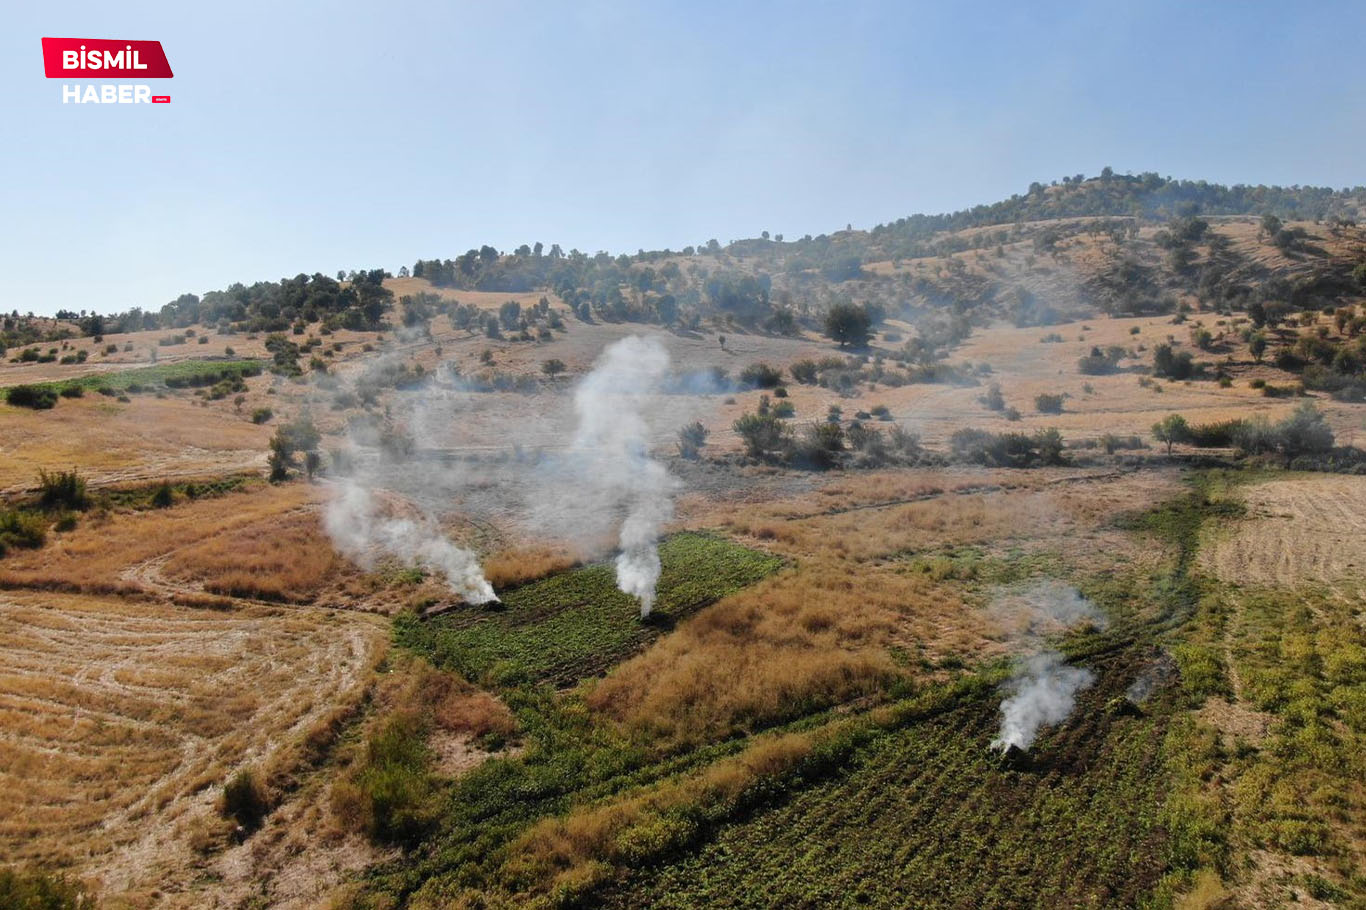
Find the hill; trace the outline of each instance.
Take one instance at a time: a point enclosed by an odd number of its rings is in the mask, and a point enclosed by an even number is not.
[[[1366,551],[1355,516],[1366,501],[1366,306],[1356,192],[1229,188],[1109,175],[1044,187],[985,210],[794,241],[769,238],[619,257],[529,248],[335,277],[305,276],[183,297],[157,312],[9,319],[0,383],[0,630],[9,660],[0,675],[0,779],[15,796],[0,808],[0,906],[40,892],[66,908],[84,891],[115,907],[1015,906],[1356,906],[1362,902],[1366,645],[1360,618]],[[642,499],[659,538],[652,612],[619,573],[642,546],[623,532]],[[479,604],[460,573],[473,571],[498,595]],[[1013,732],[1022,704],[1041,720],[1026,737]],[[605,375],[623,349],[642,361]]]

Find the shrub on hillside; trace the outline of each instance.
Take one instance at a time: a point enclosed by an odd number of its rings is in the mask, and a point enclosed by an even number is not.
[[[1031,435],[1015,432],[997,433],[971,428],[963,428],[953,433],[950,442],[954,459],[987,466],[1008,467],[1028,467],[1041,464],[1060,464],[1064,462],[1062,436],[1055,430],[1045,430]]]
[[[840,425],[828,422],[818,422],[807,426],[793,446],[793,459],[799,465],[819,470],[826,470],[838,463],[839,453],[845,449],[845,434]]]
[[[1111,346],[1104,350],[1097,346],[1093,346],[1089,354],[1078,361],[1078,368],[1081,373],[1088,375],[1102,375],[1113,373],[1117,368],[1118,363],[1126,354],[1125,350],[1118,346]]]
[[[46,523],[40,516],[30,512],[15,510],[0,511],[0,556],[12,548],[38,548],[44,544],[46,537]]]
[[[1153,372],[1155,376],[1179,380],[1189,379],[1197,375],[1199,370],[1189,352],[1175,352],[1170,344],[1162,344],[1155,347]]]
[[[8,389],[7,400],[11,405],[31,408],[37,410],[53,408],[57,402],[58,394],[53,388],[47,386],[31,385],[18,385]]]
[[[9,868],[0,868],[0,907],[16,910],[78,910],[95,906],[93,896],[78,882],[39,871]]]
[[[788,436],[787,426],[782,421],[772,415],[747,414],[733,422],[733,428],[745,444],[747,453],[754,457],[761,457],[768,453],[784,449]]]
[[[745,367],[740,373],[738,379],[742,387],[753,388],[773,388],[779,385],[781,378],[781,371],[772,367],[765,363],[760,362]]]
[[[1222,421],[1189,426],[1189,441],[1192,446],[1208,448],[1228,447],[1233,445],[1237,432],[1243,421],[1238,418]]]
[[[1058,394],[1049,394],[1046,393],[1035,396],[1035,404],[1036,410],[1040,413],[1058,414],[1063,412],[1064,395]]]
[[[43,469],[39,471],[39,503],[42,508],[49,510],[57,509],[82,510],[89,506],[86,482],[75,470],[49,473]]]
[[[269,801],[264,787],[258,779],[254,771],[248,768],[241,769],[225,784],[219,805],[220,813],[225,817],[233,819],[244,829],[249,831],[255,830],[264,819],[269,810]]]
[[[1004,411],[1006,407],[1006,403],[998,383],[992,383],[984,394],[978,397],[978,401],[985,407],[990,410],[998,412]]]
[[[699,421],[695,421],[681,428],[678,432],[678,446],[681,457],[688,459],[697,459],[710,431]]]

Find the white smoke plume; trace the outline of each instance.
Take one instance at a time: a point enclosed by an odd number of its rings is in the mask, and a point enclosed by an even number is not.
[[[1102,630],[1109,624],[1106,617],[1074,588],[1055,580],[1045,580],[1021,589],[1003,589],[993,598],[992,613],[1009,635],[1030,644],[1036,651],[1018,663],[1014,674],[1004,687],[1008,694],[1000,706],[1002,718],[1000,730],[990,746],[1004,752],[1014,748],[1028,751],[1042,728],[1060,723],[1069,716],[1075,705],[1076,693],[1090,686],[1096,678],[1090,670],[1067,665],[1059,651],[1044,647],[1045,636],[1085,623]]]
[[[626,511],[619,535],[620,552],[616,559],[617,583],[623,592],[639,599],[642,618],[651,614],[660,570],[657,541],[661,528],[672,516],[672,496],[678,482],[649,453],[650,427],[645,417],[667,376],[670,362],[667,351],[657,339],[630,335],[607,348],[575,390],[574,405],[578,420],[572,451],[585,505]]]
[[[440,530],[449,518],[476,523],[494,540],[504,531],[549,540],[587,560],[614,548],[619,589],[640,601],[642,617],[653,609],[660,570],[657,542],[662,527],[671,519],[677,480],[649,454],[651,446],[668,445],[676,428],[694,417],[720,385],[712,373],[672,375],[668,351],[658,338],[630,336],[607,347],[572,391],[542,388],[536,394],[476,390],[476,382],[460,375],[455,359],[429,370],[421,383],[385,399],[383,417],[373,409],[351,419],[345,449],[336,453],[338,492],[328,510],[326,525],[339,550],[367,566],[383,553],[444,573],[457,593],[472,604],[493,599],[473,554],[453,545]],[[405,361],[400,353],[386,353],[364,363],[347,376],[333,377],[333,385],[361,400],[367,382],[386,389]],[[390,497],[420,519],[383,518]]]
[[[366,569],[373,568],[379,551],[409,564],[443,574],[451,590],[468,603],[481,604],[495,600],[494,590],[484,576],[475,554],[455,545],[442,534],[435,521],[428,518],[420,522],[401,518],[390,518],[377,515],[375,501],[371,492],[354,481],[347,481],[328,504],[324,519],[326,529],[339,550]]]
[[[1027,751],[1031,747],[1040,729],[1060,723],[1068,717],[1074,708],[1076,692],[1091,686],[1095,678],[1090,670],[1067,665],[1060,653],[1051,650],[1035,654],[1022,661],[1006,687],[1011,693],[1001,704],[1002,723],[997,737],[990,745],[1004,752],[1012,747]]]

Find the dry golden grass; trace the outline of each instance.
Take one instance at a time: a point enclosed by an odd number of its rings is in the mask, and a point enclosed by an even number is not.
[[[316,511],[291,506],[295,511],[269,515],[246,525],[208,536],[174,552],[162,568],[167,576],[198,583],[208,592],[231,596],[295,602],[309,601],[326,585],[343,573],[354,573],[354,569],[336,554]]]
[[[587,694],[588,705],[664,742],[689,743],[746,730],[822,705],[836,704],[878,689],[898,672],[886,650],[900,616],[919,609],[937,610],[921,578],[884,571],[860,571],[844,562],[807,562],[771,580],[723,600],[684,623],[645,652],[623,664]]]
[[[280,551],[228,553],[214,543],[220,535],[269,533],[270,527],[317,520],[313,507],[314,491],[306,485],[294,484],[275,487],[262,487],[178,505],[168,509],[83,516],[75,530],[53,536],[43,549],[17,553],[0,564],[0,586],[105,593],[172,595],[194,592],[188,581],[170,581],[168,573],[187,579],[195,568],[203,571],[211,580],[232,571],[226,562],[235,554],[241,571],[249,573],[257,587],[289,591],[291,584],[314,583],[316,572],[333,557],[313,557]],[[290,560],[299,560],[303,568],[294,566]]]
[[[690,499],[685,510],[689,522],[706,521],[795,559],[796,567],[705,609],[610,674],[586,695],[590,707],[666,743],[691,743],[752,729],[818,706],[841,703],[873,691],[899,672],[888,653],[891,645],[931,662],[952,655],[975,660],[1006,652],[1008,645],[957,585],[913,568],[905,556],[940,553],[944,547],[974,545],[987,552],[1044,551],[1075,567],[1123,552],[1136,562],[1146,557],[1109,524],[1119,511],[1142,508],[1172,494],[1178,483],[1174,476],[1060,469],[1023,472],[950,471],[876,472],[832,478],[816,488],[763,503],[733,503],[722,494]]]
[[[135,891],[142,883],[165,884],[188,860],[187,830],[192,818],[211,811],[215,789],[235,767],[251,764],[278,778],[335,729],[335,712],[359,700],[385,639],[382,623],[361,614],[291,611],[246,607],[230,612],[195,610],[146,602],[77,595],[8,592],[0,600],[0,640],[7,662],[0,674],[0,785],[9,796],[0,808],[0,852],[10,860],[71,867],[98,880],[109,895]]]
[[[531,546],[523,548],[496,551],[484,559],[482,565],[486,579],[498,590],[517,585],[574,567],[582,560],[564,547],[546,546]]]
[[[793,768],[809,755],[815,743],[813,734],[788,734],[757,739],[738,756],[712,764],[699,774],[669,781],[633,796],[572,810],[567,816],[544,819],[518,838],[511,846],[503,871],[507,879],[527,883],[528,891],[518,896],[518,902],[528,906],[549,906],[544,897],[557,891],[575,893],[607,879],[613,874],[612,864],[626,862],[638,843],[648,843],[665,812],[678,807],[734,805],[745,790],[762,780],[777,777]],[[426,909],[429,905],[420,901],[415,905]],[[832,734],[834,727],[825,729],[824,735]]]
[[[0,424],[5,428],[0,449],[0,490],[13,491],[35,487],[38,466],[54,469],[75,466],[95,484],[124,483],[223,474],[262,467],[272,427],[256,425],[232,412],[230,403],[218,408],[197,407],[189,398],[136,396],[127,404],[93,394],[81,399],[64,399],[52,410],[42,412],[0,404]]]

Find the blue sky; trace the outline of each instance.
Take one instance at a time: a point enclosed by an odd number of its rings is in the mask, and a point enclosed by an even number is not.
[[[0,144],[0,264],[8,278],[2,310],[155,308],[180,293],[316,271],[399,265],[491,243],[503,250],[534,241],[618,252],[755,236],[763,230],[797,236],[999,200],[1035,181],[1114,168],[1231,183],[1361,185],[1366,126],[1366,57],[1359,53],[1366,3],[685,3],[326,3],[116,4],[68,0],[59,4],[11,4],[0,16],[7,129]],[[161,39],[177,76],[153,89],[171,94],[171,105],[95,107],[60,103],[60,81],[43,78],[39,38],[43,36]]]

